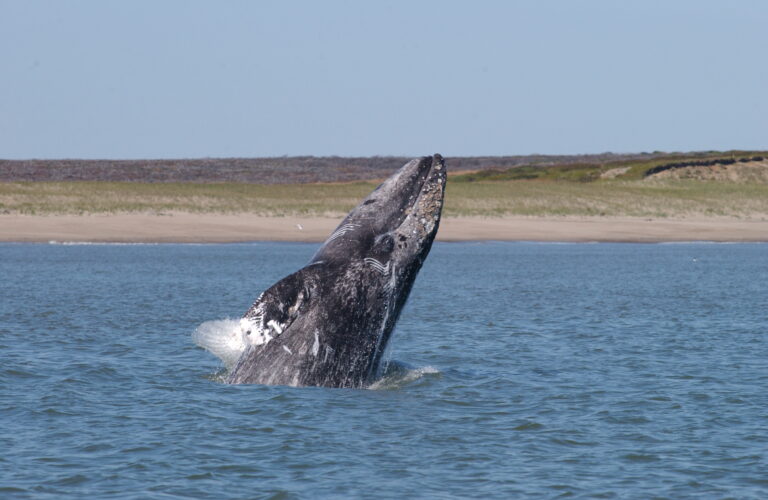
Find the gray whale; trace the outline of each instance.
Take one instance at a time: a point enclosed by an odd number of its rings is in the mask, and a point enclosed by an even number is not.
[[[241,321],[245,348],[227,377],[227,382],[233,384],[245,383],[300,386],[363,387],[372,382],[377,373],[383,353],[418,273],[429,252],[439,226],[446,181],[445,162],[439,154],[410,161],[385,181],[348,214],[304,268],[280,280],[260,295]]]

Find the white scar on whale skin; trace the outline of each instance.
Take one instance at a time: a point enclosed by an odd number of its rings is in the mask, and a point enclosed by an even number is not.
[[[338,228],[328,239],[325,244],[327,244],[342,236],[348,232],[352,231],[360,226],[357,224],[347,223]]]
[[[397,283],[397,279],[396,266],[394,265],[393,264],[392,268],[389,281],[384,285],[387,292],[390,293],[395,289]]]
[[[385,305],[384,311],[384,315],[380,330],[378,336],[374,353],[374,358],[378,357],[380,351],[382,347],[382,343],[384,339],[384,331],[387,325],[389,318],[390,313],[390,309],[392,305],[392,298],[390,298],[390,302]],[[375,367],[372,363],[368,371],[368,378],[372,377]]]
[[[263,291],[256,299],[253,303],[251,307],[253,308],[254,307],[263,299],[264,293]]]
[[[283,333],[283,329],[281,324],[278,323],[274,320],[270,320],[267,324],[267,325],[276,331],[278,335]]]
[[[274,338],[269,332],[261,327],[261,316],[254,316],[256,317],[242,318],[239,323],[240,332],[247,343],[256,346],[266,344]]]
[[[319,346],[320,348],[318,333],[316,329],[314,332],[314,341],[311,352],[314,357],[316,357],[319,351]]]
[[[381,274],[385,276],[389,274],[391,261],[388,261],[386,265],[383,264],[377,260],[373,258],[368,257],[364,258],[364,262],[370,265],[373,269],[377,271]]]

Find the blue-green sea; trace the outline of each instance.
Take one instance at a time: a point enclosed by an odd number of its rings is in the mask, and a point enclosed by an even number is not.
[[[312,498],[768,498],[768,244],[553,244],[549,243],[435,243],[402,315],[386,356],[392,362],[383,379],[367,390],[223,385],[220,381],[221,362],[192,342],[193,331],[205,322],[240,317],[263,289],[307,263],[317,244],[138,245],[0,244],[0,498]]]

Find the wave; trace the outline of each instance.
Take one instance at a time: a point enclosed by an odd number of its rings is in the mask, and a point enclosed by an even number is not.
[[[381,377],[370,385],[367,389],[374,390],[397,390],[417,382],[425,382],[439,377],[442,373],[436,368],[431,366],[419,367],[414,367],[405,363],[392,360],[386,364],[382,371]]]
[[[87,241],[66,241],[50,240],[46,243],[50,245],[75,246],[156,246],[162,243],[144,242],[109,242]]]

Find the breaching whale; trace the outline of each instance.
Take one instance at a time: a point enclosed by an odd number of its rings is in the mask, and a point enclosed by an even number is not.
[[[250,383],[276,385],[341,387],[365,387],[376,376],[384,350],[418,273],[429,252],[438,229],[446,184],[446,171],[443,157],[437,155],[411,160],[385,181],[351,211],[315,254],[305,267],[279,281],[262,293],[240,321],[243,351],[225,379],[230,384]]]

